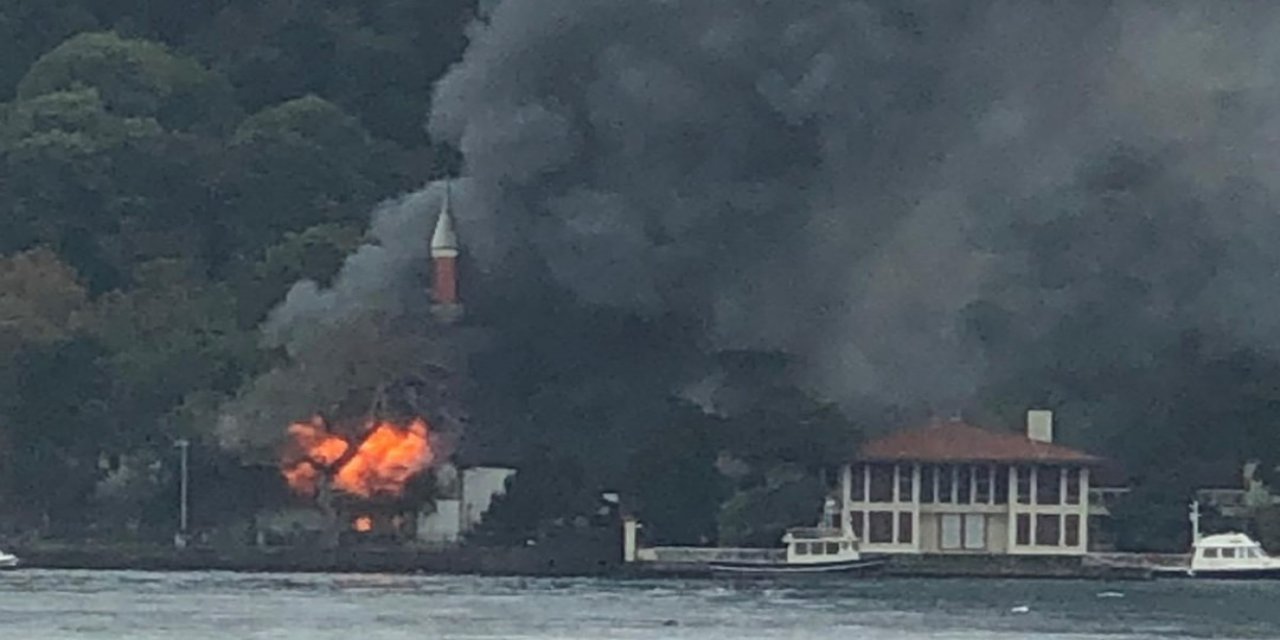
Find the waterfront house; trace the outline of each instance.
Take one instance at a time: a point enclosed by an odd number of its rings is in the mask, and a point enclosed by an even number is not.
[[[841,484],[845,512],[865,552],[908,554],[991,554],[1081,556],[1089,549],[1090,473],[1101,466],[1101,458],[1053,442],[1053,417],[1050,411],[1028,411],[1025,433],[982,429],[957,420],[938,421],[921,428],[900,431],[866,443],[857,457],[843,468]]]

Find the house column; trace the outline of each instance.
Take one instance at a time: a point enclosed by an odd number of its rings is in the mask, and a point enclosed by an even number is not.
[[[853,530],[852,517],[852,464],[848,463],[842,467],[841,478],[841,489],[842,499],[841,504],[842,526],[844,534],[848,534]]]
[[[1089,503],[1090,469],[1087,467],[1081,467],[1079,478],[1079,484],[1080,498],[1079,502],[1080,514],[1080,522],[1079,539],[1082,549],[1087,552],[1089,548]]]
[[[922,473],[920,463],[915,463],[912,468],[912,494],[911,498],[912,504],[912,542],[913,548],[916,552],[920,552],[921,548],[921,529],[920,525],[921,507],[921,477]]]
[[[1008,483],[1007,498],[1008,519],[1007,526],[1007,553],[1012,553],[1016,546],[1017,516],[1016,506],[1018,503],[1018,487],[1017,478],[1018,468],[1016,464],[1010,464],[1005,479]]]
[[[891,528],[892,536],[892,544],[897,544],[900,539],[900,524],[898,514],[896,507],[902,502],[902,496],[900,496],[900,479],[902,471],[902,465],[896,462],[893,466],[892,482],[893,484],[891,496],[892,500],[890,512],[892,515],[892,524]]]

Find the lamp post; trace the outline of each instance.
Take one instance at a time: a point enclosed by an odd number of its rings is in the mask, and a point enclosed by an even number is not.
[[[176,548],[185,548],[187,541],[188,519],[188,463],[190,443],[186,438],[176,440],[175,445],[180,451],[180,501],[179,528],[174,540]]]

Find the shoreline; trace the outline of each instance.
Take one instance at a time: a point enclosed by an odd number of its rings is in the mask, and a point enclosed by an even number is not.
[[[160,545],[57,544],[14,547],[24,569],[182,571],[224,571],[248,573],[364,573],[464,575],[530,577],[659,578],[713,578],[708,566],[696,563],[622,562],[618,549],[600,545],[581,544],[551,547],[480,547],[420,548],[357,546],[332,549],[310,549],[293,547],[220,549],[205,547],[176,548]],[[881,573],[857,579],[900,578],[971,579],[1046,579],[1120,581],[1151,580],[1153,576],[1149,566],[1111,566],[1087,563],[1080,558],[961,556],[894,557]]]

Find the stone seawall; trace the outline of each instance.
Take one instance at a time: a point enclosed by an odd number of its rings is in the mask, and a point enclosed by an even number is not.
[[[283,548],[275,549],[227,549],[195,548],[177,549],[159,546],[91,545],[35,545],[11,550],[21,559],[23,568],[182,571],[215,570],[250,572],[352,572],[556,576],[601,576],[613,574],[620,566],[621,556],[615,545],[583,540],[574,544],[518,547],[494,547],[464,546],[452,548],[422,549],[399,547],[364,547],[329,549]]]

